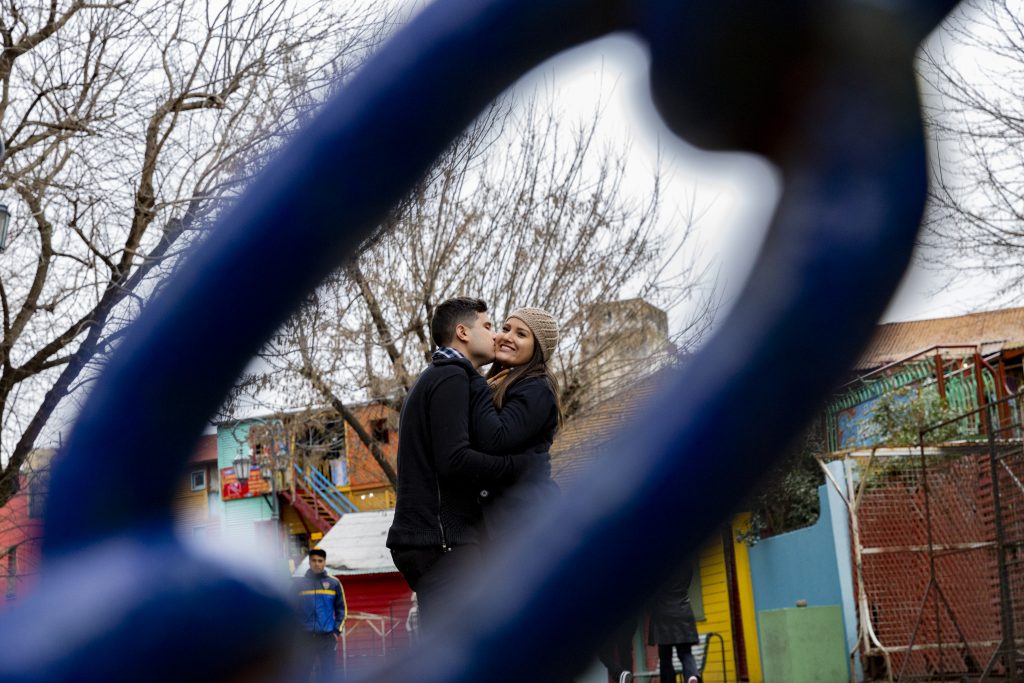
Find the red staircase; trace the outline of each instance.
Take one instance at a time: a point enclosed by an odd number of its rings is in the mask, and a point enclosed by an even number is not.
[[[305,522],[312,525],[325,534],[334,526],[344,514],[358,511],[355,505],[324,476],[314,468],[301,469],[296,463],[293,489],[292,487],[281,494],[303,518]]]
[[[282,495],[303,518],[307,522],[326,534],[341,517],[313,493],[297,487],[294,495],[289,491],[282,492]]]

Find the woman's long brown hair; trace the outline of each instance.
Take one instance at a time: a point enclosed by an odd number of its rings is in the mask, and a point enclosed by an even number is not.
[[[523,365],[510,368],[507,376],[493,388],[493,398],[495,405],[499,410],[503,407],[507,390],[520,380],[532,377],[541,377],[546,379],[553,394],[557,415],[557,427],[561,428],[563,421],[563,412],[560,397],[560,390],[558,380],[548,367],[541,352],[540,345],[534,336],[534,346],[532,355],[529,361]],[[504,369],[498,362],[493,362],[486,378],[492,378]]]

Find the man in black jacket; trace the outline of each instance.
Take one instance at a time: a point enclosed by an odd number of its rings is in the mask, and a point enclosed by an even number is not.
[[[547,454],[529,453],[504,456],[491,455],[472,449],[469,441],[470,381],[467,371],[492,362],[494,355],[492,324],[484,301],[470,298],[453,298],[438,305],[431,321],[431,336],[437,347],[431,365],[421,374],[405,399],[399,424],[398,481],[395,517],[387,539],[395,564],[417,596],[421,623],[429,624],[439,610],[440,595],[451,590],[457,580],[454,567],[469,563],[478,558],[480,506],[477,496],[480,489],[512,483],[518,474],[547,459]]]

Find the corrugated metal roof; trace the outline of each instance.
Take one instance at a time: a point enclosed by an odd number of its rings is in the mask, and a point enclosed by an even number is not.
[[[938,319],[890,323],[879,325],[870,345],[855,367],[860,370],[878,367],[901,360],[934,346],[983,345],[983,352],[1024,348],[1024,307],[1018,307]]]
[[[351,575],[398,572],[385,545],[387,534],[394,518],[394,510],[371,511],[345,514],[315,546],[327,552],[327,571],[333,575]],[[293,575],[302,576],[308,567],[308,557],[300,563]]]

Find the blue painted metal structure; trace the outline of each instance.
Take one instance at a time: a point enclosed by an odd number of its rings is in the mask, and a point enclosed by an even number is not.
[[[304,469],[295,463],[295,473],[306,489],[313,492],[331,508],[339,518],[347,513],[359,511],[357,507],[320,472],[312,467]]]
[[[785,188],[770,233],[740,301],[695,362],[666,376],[662,395],[617,448],[630,453],[589,476],[508,544],[468,585],[448,624],[377,676],[379,680],[433,682],[556,680],[586,659],[608,631],[671,569],[667,564],[618,562],[626,547],[658,547],[666,563],[692,549],[751,486],[813,412],[865,343],[908,262],[923,207],[926,187],[925,151],[913,67],[914,48],[956,2],[945,0],[438,0],[395,36],[262,173],[133,326],[92,391],[54,473],[46,522],[44,590],[5,616],[0,626],[0,681],[222,680],[231,675],[270,672],[267,659],[291,628],[288,606],[267,588],[192,554],[172,539],[169,510],[174,482],[201,429],[247,361],[294,307],[356,244],[485,105],[527,70],[559,51],[613,31],[634,31],[650,45],[652,94],[668,124],[690,142],[714,149],[743,149],[766,155],[779,165]],[[280,276],[266,279],[253,264],[272,262]],[[136,458],[137,443],[152,444],[147,458]],[[174,656],[186,642],[193,657]]]

